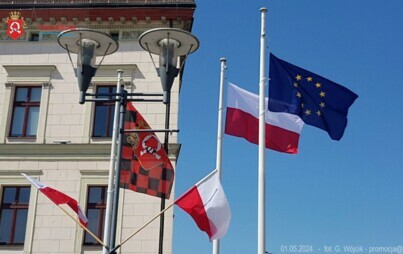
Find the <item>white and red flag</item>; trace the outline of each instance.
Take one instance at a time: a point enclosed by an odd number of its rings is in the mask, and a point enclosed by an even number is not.
[[[218,171],[215,170],[205,178],[199,182],[174,202],[175,204],[192,216],[200,230],[205,231],[211,240],[220,239],[226,234],[230,222],[231,214],[227,199],[220,182]]]
[[[259,124],[259,96],[240,88],[232,84],[229,84],[227,94],[228,92],[225,132],[226,134],[239,137],[243,137],[251,143],[258,144]],[[287,113],[266,111],[265,122],[266,133],[265,142],[266,148],[281,152],[295,154],[298,152],[298,146],[300,133],[304,125],[304,123],[300,117],[296,115]]]
[[[46,196],[57,205],[67,204],[65,205],[67,205],[78,215],[80,223],[86,227],[88,223],[88,219],[84,213],[76,200],[65,194],[57,190],[47,186],[25,174],[21,174],[28,179],[27,180],[37,188]]]

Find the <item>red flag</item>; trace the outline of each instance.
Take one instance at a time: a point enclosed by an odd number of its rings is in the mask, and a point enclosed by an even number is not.
[[[174,177],[174,171],[170,161],[162,145],[153,131],[147,132],[139,132],[125,133],[123,140],[121,176],[120,177],[120,187],[154,196],[165,198],[169,198],[173,183]],[[128,103],[125,118],[124,129],[151,129],[147,122],[131,103]]]
[[[88,219],[84,213],[76,200],[65,194],[57,190],[47,186],[36,180],[25,174],[21,174],[29,181],[45,195],[52,201],[57,205],[66,204],[79,216],[79,220],[82,225],[87,226],[88,222]]]

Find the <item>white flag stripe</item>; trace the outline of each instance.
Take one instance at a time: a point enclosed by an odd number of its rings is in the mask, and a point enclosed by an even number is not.
[[[237,86],[233,84],[229,83],[228,89],[227,93],[228,93],[227,107],[239,109],[254,116],[254,117],[259,118],[259,99],[258,95],[252,93]],[[301,133],[304,123],[300,117],[296,115],[282,112],[271,112],[266,109],[266,113],[265,120],[266,123],[272,125],[297,133]],[[266,106],[267,104],[267,96],[266,98]]]
[[[225,194],[219,179],[219,175],[216,170],[212,176],[207,178],[204,182],[200,183],[197,187],[210,223],[210,227],[216,230],[216,232],[212,232],[213,234],[211,239],[219,239],[223,237],[226,233],[230,222],[231,214],[228,202]]]

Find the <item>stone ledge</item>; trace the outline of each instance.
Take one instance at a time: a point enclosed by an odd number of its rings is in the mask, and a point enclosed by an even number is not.
[[[110,154],[111,144],[13,144],[7,143],[9,144],[0,144],[0,161],[9,160],[52,160],[56,159],[77,160],[109,160]],[[175,160],[178,158],[181,146],[181,144],[169,144],[169,155],[170,159]]]

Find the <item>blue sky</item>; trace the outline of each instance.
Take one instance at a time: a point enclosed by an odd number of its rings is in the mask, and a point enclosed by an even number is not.
[[[273,253],[285,253],[285,247],[291,248],[302,245],[312,246],[312,253],[324,253],[324,246],[335,246],[361,245],[367,254],[373,246],[384,247],[403,245],[403,184],[403,167],[400,161],[403,139],[400,133],[402,122],[401,108],[403,104],[400,98],[403,93],[402,77],[403,69],[403,1],[397,0],[382,1],[378,0],[279,0],[261,1],[221,0],[217,1],[197,1],[193,31],[201,43],[199,50],[190,56],[186,65],[180,101],[180,140],[182,147],[176,170],[176,195],[180,195],[215,167],[220,58],[225,57],[229,63],[225,80],[253,92],[258,93],[259,71],[260,7],[268,7],[266,24],[267,40],[267,53],[272,52],[280,58],[339,83],[357,93],[359,97],[350,109],[348,125],[342,141],[332,141],[325,131],[306,125],[302,131],[298,155],[283,154],[266,150],[267,250]],[[223,146],[223,165],[222,180],[232,211],[232,221],[228,232],[221,242],[221,253],[240,254],[257,252],[257,146],[242,139],[225,135]],[[173,254],[198,254],[211,253],[211,244],[205,234],[198,229],[189,216],[175,207]]]

